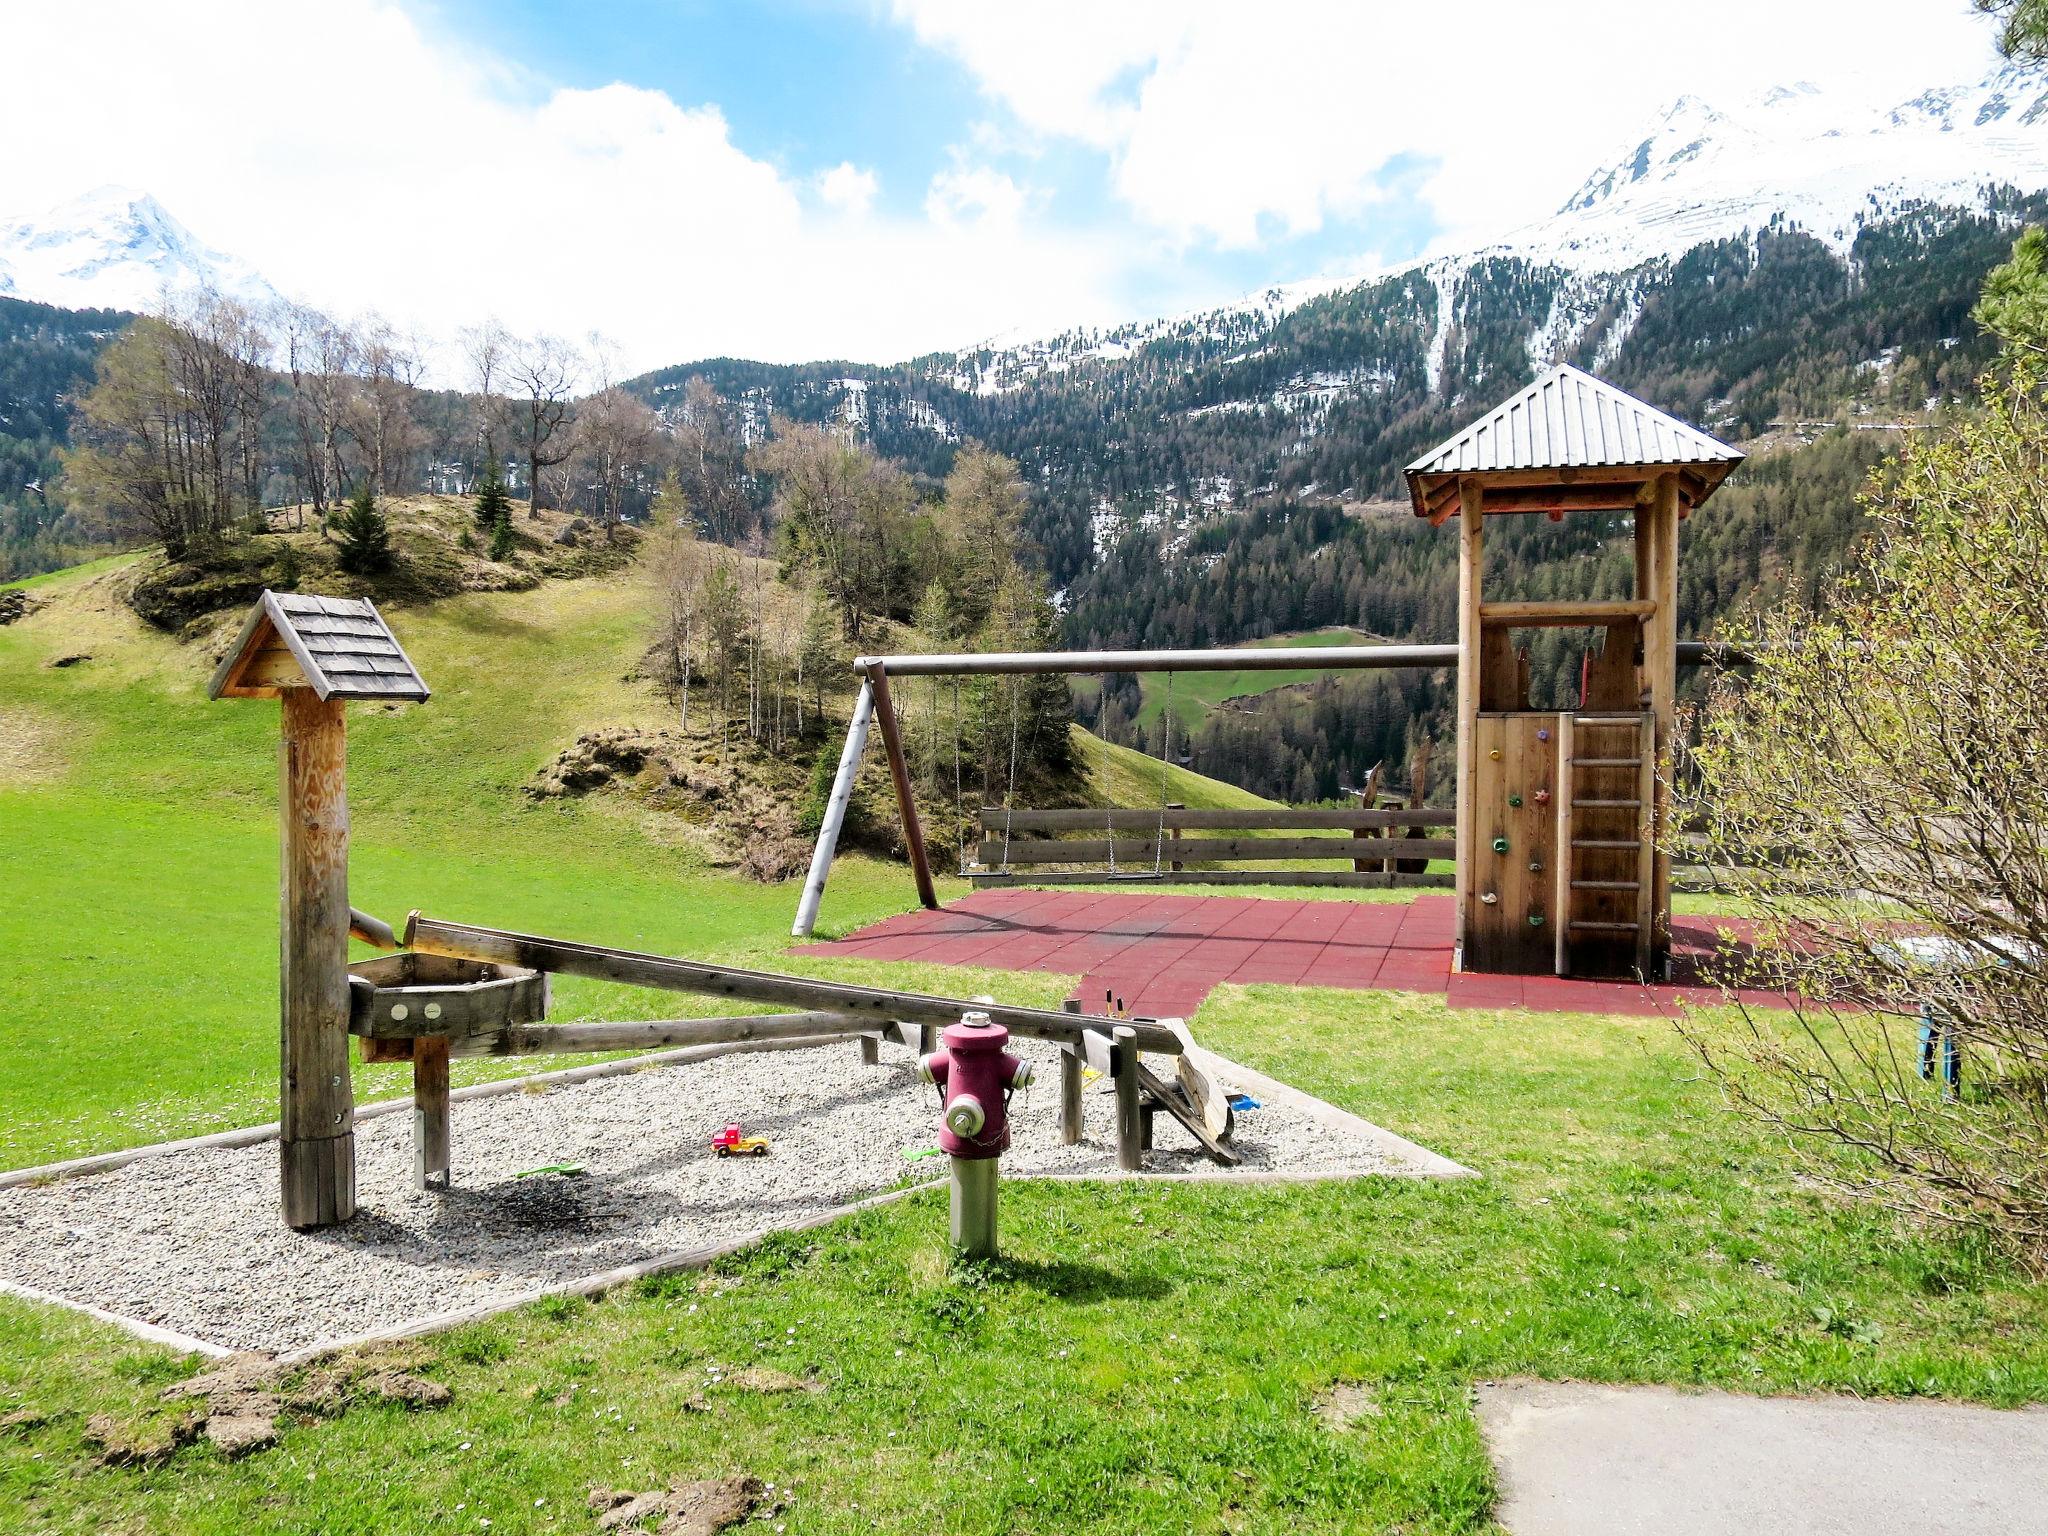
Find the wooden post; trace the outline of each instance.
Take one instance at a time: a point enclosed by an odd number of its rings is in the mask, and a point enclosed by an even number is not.
[[[859,1060],[863,1066],[875,1066],[879,1064],[879,1039],[873,1035],[862,1035],[859,1041]]]
[[[1081,1140],[1084,1124],[1083,1093],[1083,1061],[1079,1048],[1062,1046],[1060,1060],[1060,1141],[1071,1146]],[[1062,1008],[1069,1013],[1079,1014],[1082,1008],[1078,999],[1067,999]]]
[[[935,910],[939,907],[913,795],[912,785],[884,667],[878,662],[871,665],[867,674],[873,695],[874,712],[881,729],[909,855],[920,901],[925,908]]]
[[[417,1038],[413,1043],[414,1141],[414,1185],[416,1189],[446,1188],[450,1179],[449,1072],[450,1042],[447,1036]]]
[[[356,1211],[352,1084],[349,1062],[347,944],[350,921],[347,886],[348,827],[344,703],[339,697],[323,701],[307,686],[281,689],[281,1048],[280,1159],[283,1214],[288,1225],[301,1231],[346,1222]]]
[[[1142,1131],[1140,1111],[1139,1054],[1135,1032],[1127,1026],[1118,1026],[1112,1031],[1113,1072],[1117,1109],[1117,1159],[1119,1167],[1127,1172],[1142,1169]]]
[[[1572,883],[1575,869],[1574,836],[1574,797],[1575,711],[1568,709],[1558,713],[1556,749],[1553,924],[1555,973],[1560,977],[1570,975],[1569,948],[1571,923],[1575,906]]]
[[[1654,720],[1654,755],[1660,766],[1670,751],[1675,715],[1677,592],[1677,546],[1679,515],[1679,484],[1675,473],[1658,477],[1648,508],[1637,508],[1638,546],[1648,532],[1650,592],[1644,594],[1657,605],[1644,627],[1644,673]],[[1668,953],[1670,859],[1661,849],[1655,854],[1650,963],[1654,968]],[[1643,807],[1649,837],[1662,838],[1666,795],[1662,774],[1657,774],[1653,805]]]
[[[1481,623],[1479,609],[1482,596],[1483,539],[1483,490],[1479,483],[1469,477],[1458,481],[1460,545],[1458,603],[1459,625],[1459,662],[1457,688],[1456,872],[1455,876],[1457,952],[1461,967],[1469,935],[1470,909],[1477,862],[1472,852],[1476,815],[1472,800],[1475,773],[1476,727],[1480,682]]]

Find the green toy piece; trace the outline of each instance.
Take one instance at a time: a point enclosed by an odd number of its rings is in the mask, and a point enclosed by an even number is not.
[[[1510,847],[1509,839],[1503,836],[1494,838],[1491,845],[1494,852],[1504,854],[1508,852]]]

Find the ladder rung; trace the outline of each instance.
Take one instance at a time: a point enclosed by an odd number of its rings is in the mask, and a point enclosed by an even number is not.
[[[1607,767],[1640,766],[1642,759],[1638,757],[1590,758],[1574,757],[1571,761],[1574,767]]]
[[[1617,840],[1573,839],[1571,847],[1576,848],[1615,849],[1639,849],[1642,845],[1641,840]]]
[[[1615,922],[1573,920],[1568,925],[1570,929],[1596,931],[1633,932],[1639,930],[1640,924],[1631,921]]]
[[[1640,808],[1643,802],[1638,799],[1577,799],[1572,802],[1574,809],[1595,809]]]
[[[1635,891],[1641,888],[1638,881],[1573,880],[1570,887],[1576,889],[1602,891]]]

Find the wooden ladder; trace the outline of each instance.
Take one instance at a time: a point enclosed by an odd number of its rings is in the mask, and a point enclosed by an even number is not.
[[[1555,927],[1555,970],[1560,977],[1571,974],[1570,942],[1574,936],[1634,935],[1638,970],[1647,976],[1653,932],[1654,845],[1648,833],[1655,797],[1654,716],[1648,712],[1610,713],[1567,711],[1558,715],[1554,911],[1559,915]],[[1634,852],[1634,878],[1580,878],[1582,852]],[[1581,795],[1580,777],[1587,770],[1612,770],[1633,768],[1635,795],[1616,799],[1610,790],[1598,796]],[[1581,836],[1578,823],[1583,812],[1632,812],[1632,836]],[[1634,917],[1626,920],[1593,916],[1595,902],[1617,893],[1634,893]],[[1586,756],[1580,751],[1581,736],[1588,737]]]

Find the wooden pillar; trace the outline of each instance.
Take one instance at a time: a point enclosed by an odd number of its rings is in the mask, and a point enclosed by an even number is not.
[[[1079,1142],[1083,1133],[1084,1119],[1083,1096],[1083,1063],[1080,1045],[1062,1046],[1060,1057],[1060,1112],[1059,1131],[1062,1144],[1072,1145]],[[1082,1008],[1078,999],[1066,999],[1062,1006],[1067,1013],[1079,1014]]]
[[[859,1060],[863,1066],[879,1066],[879,1039],[873,1035],[863,1035],[859,1038],[858,1047]]]
[[[1113,1072],[1117,1111],[1116,1141],[1118,1167],[1128,1172],[1142,1169],[1142,1131],[1140,1105],[1139,1054],[1135,1031],[1127,1026],[1117,1026],[1112,1033]]]
[[[1458,597],[1459,637],[1459,664],[1457,681],[1456,888],[1456,928],[1460,963],[1470,935],[1469,918],[1476,864],[1472,849],[1476,817],[1472,801],[1475,770],[1476,720],[1480,691],[1480,671],[1483,544],[1483,490],[1477,482],[1467,477],[1458,481],[1460,549]]]
[[[448,1036],[418,1037],[413,1043],[414,1139],[414,1187],[423,1190],[437,1185],[445,1189],[449,1182],[451,1159],[449,1115],[450,1079],[449,1075],[450,1043]]]
[[[1679,485],[1675,473],[1657,478],[1648,503],[1637,508],[1638,579],[1646,579],[1650,590],[1642,594],[1658,605],[1644,626],[1644,680],[1654,721],[1655,756],[1660,769],[1669,761],[1675,717],[1677,618],[1677,547],[1679,516]],[[1652,967],[1660,965],[1669,951],[1670,859],[1661,849],[1655,854],[1650,951]],[[1655,774],[1654,805],[1643,807],[1649,835],[1663,837],[1667,794],[1662,771]]]
[[[867,674],[872,690],[875,717],[880,726],[897,800],[907,848],[920,901],[926,909],[937,910],[938,903],[913,795],[912,785],[885,669],[878,663],[871,665]]]
[[[347,940],[350,922],[347,887],[348,817],[346,800],[344,703],[341,699],[320,700],[310,687],[281,689],[281,1065],[280,1158],[283,1213],[288,1226],[302,1230],[347,1222],[356,1210],[352,1088],[348,1031]]]

